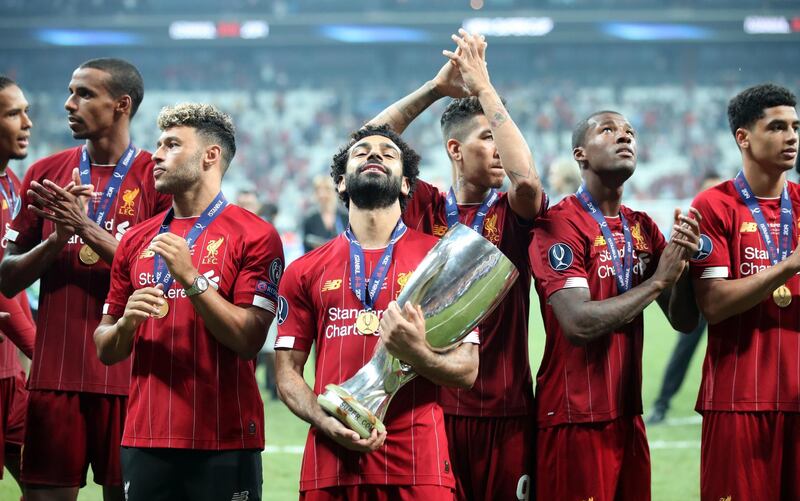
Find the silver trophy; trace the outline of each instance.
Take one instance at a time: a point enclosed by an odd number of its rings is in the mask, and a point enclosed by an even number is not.
[[[451,350],[489,314],[505,296],[518,276],[518,271],[511,262],[497,247],[467,226],[455,224],[429,252],[413,273],[396,300],[401,308],[407,302],[421,305],[425,319],[427,341],[433,350],[443,352]],[[319,395],[317,400],[326,411],[364,438],[369,437],[373,428],[386,431],[382,421],[392,398],[397,391],[417,375],[411,366],[391,355],[380,341],[370,361],[352,377],[340,385],[328,384],[324,393]]]

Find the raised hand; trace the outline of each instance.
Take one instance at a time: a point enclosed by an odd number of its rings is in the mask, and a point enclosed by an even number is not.
[[[458,35],[450,36],[459,48],[455,52],[444,50],[443,53],[458,69],[470,95],[477,96],[483,91],[491,89],[491,84],[485,58],[486,41],[483,36],[471,34],[461,28]]]
[[[189,287],[194,279],[199,273],[192,264],[191,253],[187,243],[185,239],[172,233],[167,232],[157,235],[151,242],[149,249],[161,256],[164,260],[170,273],[184,288]]]
[[[470,93],[465,84],[460,71],[458,67],[454,61],[448,60],[442,67],[434,78],[433,83],[437,92],[443,96],[447,96],[453,98],[461,98],[470,96]],[[460,54],[461,48],[456,48],[456,54]]]
[[[699,224],[703,218],[696,208],[690,207],[688,215],[682,213],[678,207],[674,211],[674,220],[673,231],[670,240],[684,249],[683,259],[688,259],[697,252],[700,242],[700,235]]]

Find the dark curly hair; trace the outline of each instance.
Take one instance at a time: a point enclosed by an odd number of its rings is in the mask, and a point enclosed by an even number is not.
[[[394,131],[387,125],[374,126],[367,125],[352,134],[348,143],[339,150],[333,157],[331,168],[331,175],[334,185],[338,184],[340,178],[345,175],[350,148],[363,138],[376,135],[384,136],[393,142],[400,150],[402,154],[403,175],[408,179],[409,191],[407,196],[400,195],[401,210],[405,208],[407,201],[413,194],[419,174],[420,155],[414,150]],[[339,193],[339,197],[344,203],[349,209],[349,195],[345,192]]]
[[[748,128],[765,116],[764,109],[780,106],[796,107],[796,96],[786,88],[770,83],[764,83],[746,89],[735,96],[730,100],[727,110],[728,120],[731,131],[734,136],[739,128]]]

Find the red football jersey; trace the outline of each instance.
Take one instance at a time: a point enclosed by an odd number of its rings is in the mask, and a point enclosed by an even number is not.
[[[23,291],[13,298],[7,298],[0,293],[0,311],[10,313],[10,317],[6,320],[0,320],[0,333],[8,339],[0,343],[0,378],[16,377],[22,369],[18,358],[17,348],[21,349],[30,359],[32,355],[35,336],[35,328],[26,293]],[[10,169],[6,169],[7,175],[0,176],[0,183],[11,201],[12,192],[19,195],[20,183],[19,179]],[[8,228],[13,217],[12,209],[3,197],[0,201],[0,226],[4,232]],[[0,242],[0,260],[8,244],[4,237]]]
[[[484,221],[483,236],[497,246],[513,263],[519,271],[519,277],[504,299],[487,319],[479,325],[481,341],[479,371],[477,380],[471,390],[439,388],[439,401],[446,414],[469,416],[488,416],[497,417],[533,414],[533,401],[532,380],[528,352],[528,323],[531,274],[527,252],[530,241],[531,224],[520,220],[510,207],[506,193],[501,193],[499,199],[489,210]],[[413,196],[409,201],[403,215],[404,221],[409,227],[439,237],[448,230],[445,205],[446,195],[433,186],[418,180]],[[481,204],[459,205],[459,219],[462,224],[471,224]],[[541,214],[545,212],[548,199],[543,195]]]
[[[83,241],[76,235],[69,242],[41,278],[35,354],[29,377],[29,388],[34,389],[64,390],[123,395],[128,395],[130,367],[128,362],[109,367],[98,360],[92,336],[101,318],[103,301],[108,291],[110,268],[102,259],[93,266],[82,265],[78,257]],[[119,240],[130,227],[166,209],[172,198],[155,192],[152,172],[153,166],[150,153],[140,150],[120,188],[105,222],[105,229]],[[26,193],[32,181],[42,182],[47,178],[62,187],[71,181],[73,169],[79,166],[81,147],[74,147],[38,161],[32,165],[26,173],[21,187],[22,209],[11,225],[6,238],[24,249],[31,248],[48,237],[54,230],[54,224],[38,217],[26,208],[30,202]],[[116,166],[93,166],[91,170],[92,183],[98,192],[105,188]]]
[[[708,344],[697,405],[698,411],[777,411],[800,412],[800,328],[797,320],[800,316],[800,280],[794,275],[786,284],[793,296],[793,301],[785,308],[778,307],[770,296],[753,308],[708,327]],[[738,279],[747,277],[771,266],[767,249],[750,211],[738,195],[732,181],[727,181],[698,195],[693,204],[702,215],[701,229],[703,246],[692,266],[693,277],[701,279]],[[759,199],[759,205],[776,243],[780,225],[780,199]],[[800,225],[800,186],[790,182],[788,187],[796,225]],[[794,249],[800,230],[793,228],[794,236],[791,240]]]
[[[217,450],[227,449],[255,449],[264,447],[264,422],[263,405],[255,377],[255,362],[242,360],[237,354],[217,341],[207,329],[180,284],[174,281],[167,294],[169,309],[167,316],[161,319],[148,319],[138,329],[134,338],[131,385],[122,445],[134,447]],[[283,254],[280,239],[275,229],[257,216],[235,205],[228,205],[200,236],[192,247],[193,265],[227,301],[242,307],[256,306],[274,314],[277,306],[277,285],[283,271]],[[137,226],[125,236],[115,256],[110,289],[105,308],[107,314],[118,317],[123,315],[129,297],[138,288],[154,286],[154,255],[146,249],[159,230],[164,215],[159,215]],[[198,218],[175,219],[169,231],[184,238]]]
[[[551,426],[563,423],[594,422],[641,414],[641,374],[643,327],[643,315],[638,315],[634,321],[584,346],[573,345],[563,334],[558,321],[548,301],[550,295],[563,288],[589,288],[592,301],[599,301],[619,295],[613,266],[606,242],[596,221],[585,211],[575,196],[569,196],[550,209],[535,225],[530,257],[546,333],[546,343],[542,361],[537,377],[537,418],[540,426]],[[623,206],[621,210],[631,229],[634,251],[632,288],[653,275],[666,242],[665,238],[649,216]],[[620,217],[607,217],[606,219],[622,259],[624,255],[624,240]]]
[[[309,431],[302,464],[300,486],[301,491],[335,486],[361,484],[432,485],[454,486],[441,407],[437,404],[435,384],[421,377],[417,377],[397,392],[383,421],[387,429],[387,438],[381,449],[368,454],[350,451],[338,445],[313,427]],[[355,328],[357,314],[365,308],[350,289],[349,241],[343,234],[325,245],[304,255],[289,266],[280,286],[281,307],[276,348],[309,351],[316,341],[316,372],[314,392],[320,395],[328,384],[338,384],[348,379],[370,360],[379,339],[378,335],[361,336]],[[434,238],[408,228],[395,244],[393,259],[374,307],[380,317],[390,301],[395,300],[413,271],[436,242]],[[384,250],[364,250],[366,277],[370,277]]]

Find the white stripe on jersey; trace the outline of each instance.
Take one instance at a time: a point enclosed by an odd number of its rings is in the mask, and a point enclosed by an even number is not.
[[[711,267],[705,268],[700,278],[702,279],[725,278],[729,277],[729,271],[728,267],[722,266],[717,267]]]
[[[570,277],[566,279],[562,288],[564,289],[569,288],[589,288],[588,282],[587,278],[583,277]]]
[[[275,343],[275,349],[282,348],[292,349],[294,345],[295,341],[295,336],[281,336],[283,337],[278,337]]]
[[[273,301],[258,295],[254,295],[252,304],[255,306],[265,310],[271,313],[276,314],[276,303]]]

